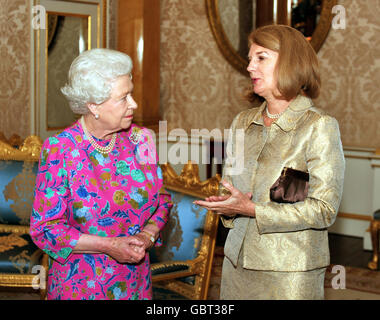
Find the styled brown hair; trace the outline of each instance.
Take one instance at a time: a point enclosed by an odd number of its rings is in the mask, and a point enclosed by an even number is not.
[[[321,83],[318,59],[314,50],[311,45],[306,39],[302,33],[291,27],[284,25],[268,25],[255,29],[249,36],[248,41],[250,47],[253,43],[276,52],[279,54],[274,76],[277,80],[277,87],[282,97],[289,100],[300,94],[306,95],[310,98],[316,98],[319,96]],[[247,95],[247,99],[252,102],[257,100],[257,96],[251,88]]]

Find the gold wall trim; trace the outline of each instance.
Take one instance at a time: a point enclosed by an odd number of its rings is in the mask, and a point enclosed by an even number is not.
[[[108,17],[107,13],[108,9],[107,4],[107,0],[103,0],[102,2],[103,6],[103,10],[102,14],[103,18],[103,24],[102,28],[103,36],[103,44],[98,46],[101,47],[107,48],[107,33]],[[99,9],[99,17],[98,15],[99,27],[100,25],[101,20],[100,13],[100,7]],[[100,37],[100,33],[99,31],[99,35]]]
[[[349,213],[339,212],[337,216],[340,218],[344,218],[357,220],[368,221],[372,221],[373,219],[373,217],[368,215],[363,215],[359,214]]]
[[[22,275],[14,274],[0,274],[0,287],[28,287],[32,288],[33,286],[33,280],[36,276],[37,275],[29,274],[20,274]]]
[[[362,159],[370,160],[375,159],[380,159],[380,156],[374,155],[373,156],[369,155],[365,156],[359,155],[346,155],[345,153],[345,158]]]
[[[380,149],[376,150],[375,148],[368,148],[358,147],[344,146],[343,148],[345,155],[346,158],[361,159],[365,159],[369,160],[376,159],[380,159]],[[357,154],[346,154],[346,152],[352,152],[365,153],[365,155]]]
[[[374,148],[356,147],[352,146],[343,146],[343,150],[346,151],[364,152],[371,152],[373,153],[377,150]]]
[[[19,225],[8,225],[0,224],[0,231],[1,233],[5,233],[24,234],[29,234],[30,227],[29,226]]]

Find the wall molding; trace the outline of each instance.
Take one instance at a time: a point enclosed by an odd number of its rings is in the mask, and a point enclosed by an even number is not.
[[[342,218],[358,220],[371,221],[372,221],[373,217],[369,215],[365,215],[361,214],[352,213],[338,212],[337,217]]]

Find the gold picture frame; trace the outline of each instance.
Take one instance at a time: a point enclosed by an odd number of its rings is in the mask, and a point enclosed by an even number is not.
[[[218,8],[218,0],[205,0],[206,11],[210,27],[214,37],[221,52],[227,61],[237,70],[248,77],[248,73],[246,69],[248,65],[248,57],[243,57],[233,48],[223,28]],[[316,52],[318,52],[325,40],[331,27],[331,23],[333,18],[332,9],[337,3],[337,0],[324,0],[320,17],[318,24],[312,36],[311,44]]]

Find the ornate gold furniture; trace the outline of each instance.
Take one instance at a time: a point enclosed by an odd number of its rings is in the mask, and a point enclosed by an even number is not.
[[[379,240],[380,220],[380,209],[376,211],[375,211],[373,216],[373,220],[372,220],[370,225],[371,239],[373,250],[373,255],[371,260],[368,264],[368,268],[372,270],[377,270],[378,266],[379,245]]]
[[[178,176],[169,164],[161,165],[166,190],[171,193],[173,204],[169,221],[162,233],[163,246],[153,248],[150,253],[152,265],[153,299],[207,299],[208,289],[210,278],[218,224],[218,216],[210,211],[193,204],[194,200],[217,194],[220,178],[219,174],[203,182],[199,180],[198,166],[189,162]]]
[[[0,134],[0,288],[32,288],[36,287],[40,288],[41,299],[45,299],[46,283],[40,283],[40,279],[47,279],[40,273],[47,269],[47,256],[34,244],[29,235],[30,214],[31,215],[35,181],[39,156],[41,151],[42,141],[36,136],[31,136],[22,141],[18,138],[13,137],[12,141],[6,140],[3,134]],[[39,265],[41,267],[32,268]]]

